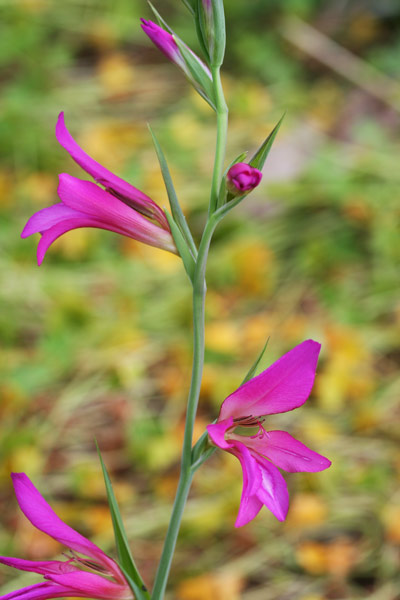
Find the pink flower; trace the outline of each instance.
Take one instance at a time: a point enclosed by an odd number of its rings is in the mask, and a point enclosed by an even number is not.
[[[236,195],[240,195],[249,192],[260,184],[262,177],[262,172],[246,163],[237,163],[229,169],[227,176],[227,186],[230,192]]]
[[[312,340],[307,340],[294,348],[257,376],[242,385],[223,401],[217,422],[207,427],[210,438],[215,445],[237,457],[241,464],[243,472],[243,488],[239,511],[235,526],[239,527],[246,524],[253,519],[264,505],[281,521],[285,520],[288,509],[289,499],[286,483],[277,467],[289,472],[317,472],[328,468],[331,463],[328,459],[316,453],[284,431],[265,431],[262,416],[290,411],[305,403],[313,386],[320,345]],[[243,428],[258,427],[257,434],[248,436],[243,435]]]
[[[2,596],[2,600],[38,600],[62,597],[74,597],[95,598],[103,600],[127,600],[132,599],[133,595],[123,574],[115,561],[103,552],[100,548],[63,522],[56,514],[24,473],[13,473],[12,477],[16,495],[21,510],[32,524],[37,528],[70,549],[71,553],[67,560],[33,561],[8,557],[0,557],[0,563],[25,571],[30,571],[43,575],[45,581],[10,593]]]
[[[71,230],[83,227],[92,227],[112,231],[137,240],[146,244],[176,253],[176,249],[165,214],[159,206],[141,191],[109,171],[84,152],[71,136],[65,125],[63,113],[60,113],[56,127],[56,138],[67,151],[76,163],[95,179],[100,186],[90,181],[82,180],[64,173],[59,176],[58,194],[62,202],[38,211],[28,221],[21,235],[24,238],[36,233],[42,234],[37,251],[38,264],[40,265],[48,248],[58,237]]]

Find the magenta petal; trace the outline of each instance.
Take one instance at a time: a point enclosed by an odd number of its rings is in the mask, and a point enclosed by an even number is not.
[[[302,405],[307,399],[313,386],[318,357],[320,349],[320,344],[312,340],[307,340],[284,355],[263,372],[241,386],[223,402],[218,420],[223,420],[230,417],[239,418],[250,415],[255,417],[290,411]]]
[[[184,61],[181,55],[179,48],[172,35],[154,22],[141,18],[141,26],[144,32],[151,40],[158,49],[170,60],[176,63],[180,66],[184,66]]]
[[[225,432],[233,426],[233,419],[232,417],[224,421],[213,424],[208,425],[207,428],[208,433],[213,443],[220,448],[224,450],[228,450],[233,445],[225,440]]]
[[[108,229],[126,235],[124,232],[118,231],[114,228],[104,226],[102,222],[90,217],[84,215],[82,216],[76,216],[67,220],[57,224],[45,231],[43,233],[37,248],[37,261],[39,266],[40,266],[48,249],[54,241],[67,232],[76,229],[84,227],[90,227]],[[75,215],[80,214],[75,211]]]
[[[48,582],[35,584],[12,592],[8,594],[1,596],[1,600],[44,600],[59,597],[72,597],[72,590],[68,587],[64,587]],[[76,593],[75,596],[86,597]]]
[[[113,560],[106,555],[101,549],[61,520],[41,495],[29,479],[24,473],[12,473],[12,478],[18,503],[22,511],[28,519],[36,528],[52,537],[65,546],[71,549],[90,557],[119,574],[119,570]]]
[[[257,491],[261,484],[261,473],[254,458],[245,446],[241,443],[237,443],[234,450],[230,450],[239,460],[242,466],[243,480],[243,486],[238,515],[235,523],[235,527],[240,527],[248,523],[258,514],[261,509],[263,504],[257,496]]]
[[[65,204],[61,202],[45,208],[37,212],[29,219],[22,232],[20,237],[25,238],[35,233],[40,233],[65,220],[79,216],[79,214],[76,210],[65,205]]]
[[[284,521],[288,512],[289,502],[289,496],[287,486],[285,480],[277,468],[268,461],[256,454],[255,459],[260,470],[261,476],[261,484],[257,492],[257,497],[274,515],[280,521]]]
[[[141,191],[113,173],[101,165],[86,153],[81,148],[72,137],[65,125],[63,112],[60,112],[56,126],[56,137],[58,141],[67,151],[76,163],[80,166],[99,183],[127,200],[133,207],[147,215],[152,217],[158,221],[166,230],[170,229],[164,213],[154,201]]]
[[[109,599],[111,600],[121,598],[127,595],[128,587],[113,582],[96,574],[83,571],[75,571],[75,572],[63,575],[63,574],[58,575],[56,574],[49,575],[48,579],[62,586],[68,586],[72,591],[76,591],[78,595],[83,594],[93,598]]]
[[[288,472],[318,472],[328,468],[332,464],[328,459],[312,450],[285,431],[270,431],[247,439],[246,445],[254,450],[270,459],[276,466]]]
[[[60,174],[59,179],[58,194],[64,204],[99,221],[104,223],[103,228],[123,234],[150,245],[176,252],[175,246],[170,232],[163,229],[151,222],[141,214],[129,207],[116,197],[100,188],[92,182],[81,180],[67,174]]]
[[[45,575],[51,573],[67,573],[76,570],[76,567],[72,566],[69,561],[32,561],[10,557],[4,557],[0,556],[0,563],[7,565],[20,570],[34,572]]]

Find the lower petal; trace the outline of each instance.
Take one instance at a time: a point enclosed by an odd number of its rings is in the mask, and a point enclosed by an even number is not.
[[[242,467],[243,479],[243,486],[238,515],[235,523],[235,527],[240,527],[251,521],[258,513],[261,509],[263,504],[257,496],[257,492],[261,484],[261,477],[260,471],[255,460],[247,448],[242,443],[234,443],[234,449],[230,450],[240,461]]]
[[[1,596],[1,600],[44,600],[61,597],[70,597],[74,596],[79,597],[87,597],[74,592],[70,587],[62,586],[49,582],[42,583],[36,584],[11,592],[8,594]]]
[[[115,583],[99,575],[83,571],[74,571],[74,573],[49,575],[48,579],[62,586],[68,586],[74,593],[94,598],[99,598],[103,600],[111,600],[132,597],[127,585],[125,586]]]
[[[7,565],[20,570],[34,572],[45,575],[49,573],[64,573],[76,570],[68,561],[32,561],[10,557],[6,557],[0,556],[0,563]]]
[[[287,431],[273,431],[265,432],[263,436],[251,438],[251,446],[256,452],[264,455],[274,463],[278,467],[288,472],[318,472],[326,469],[332,464],[328,459],[310,449],[305,445],[293,437]]]
[[[85,215],[81,216],[76,216],[78,213],[75,212],[75,217],[60,222],[44,231],[38,245],[37,252],[37,261],[40,266],[48,249],[53,243],[55,241],[64,234],[72,230],[85,227],[106,228],[100,221]]]
[[[74,209],[67,206],[61,202],[48,207],[47,207],[39,211],[32,215],[26,224],[21,234],[21,238],[25,238],[35,233],[41,233],[62,222],[69,219],[78,217],[80,213]]]
[[[287,515],[289,504],[289,496],[286,481],[276,467],[267,460],[256,454],[255,459],[259,468],[261,477],[261,484],[257,492],[257,497],[274,515],[280,521],[284,521]]]

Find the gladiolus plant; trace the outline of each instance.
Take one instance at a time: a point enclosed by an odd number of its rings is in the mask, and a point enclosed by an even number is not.
[[[90,541],[61,521],[24,473],[12,474],[19,507],[35,527],[62,543],[69,551],[64,560],[32,561],[18,558],[0,557],[3,564],[42,575],[45,581],[8,594],[3,600],[29,600],[62,597],[84,597],[108,600],[117,599],[160,600],[164,598],[182,517],[195,472],[219,448],[240,460],[243,474],[243,490],[241,499],[237,498],[239,509],[236,526],[243,526],[256,517],[263,505],[281,522],[285,519],[289,506],[288,490],[280,469],[289,472],[319,472],[331,466],[329,460],[306,446],[285,430],[268,430],[264,417],[293,410],[305,404],[313,386],[320,346],[313,340],[303,341],[258,375],[255,374],[266,348],[262,352],[246,376],[242,385],[222,402],[219,415],[194,445],[193,434],[200,393],[204,361],[205,335],[206,266],[213,235],[217,226],[238,204],[251,202],[248,195],[261,184],[264,165],[281,124],[281,119],[248,160],[246,152],[227,162],[228,107],[224,95],[220,72],[225,53],[226,34],[223,0],[182,0],[197,32],[202,58],[184,43],[152,6],[157,23],[142,18],[142,29],[159,50],[180,69],[201,96],[216,113],[216,142],[208,206],[205,210],[205,225],[199,240],[195,239],[179,203],[165,156],[154,132],[150,129],[170,205],[169,210],[160,207],[147,195],[100,164],[80,147],[68,131],[61,112],[56,125],[56,139],[86,174],[84,180],[64,173],[59,176],[58,203],[40,210],[28,219],[21,237],[41,233],[36,257],[40,265],[49,248],[57,238],[76,228],[93,227],[110,231],[179,255],[192,289],[193,329],[193,366],[187,404],[179,483],[155,578],[151,585],[146,585],[134,562],[108,474],[99,452],[114,529],[118,560],[112,559]]]

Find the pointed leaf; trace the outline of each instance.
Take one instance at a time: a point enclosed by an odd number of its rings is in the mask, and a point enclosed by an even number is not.
[[[131,554],[126,534],[119,509],[113,490],[110,478],[101,455],[99,447],[96,442],[97,450],[101,465],[107,493],[107,497],[113,525],[117,550],[120,566],[127,578],[129,584],[138,600],[148,600],[150,596],[138,571]]]
[[[285,112],[279,121],[272,131],[248,163],[249,165],[258,169],[262,170],[270,150],[277,134],[284,118]]]
[[[195,10],[194,11],[195,0],[182,0],[183,4],[189,9],[192,14],[194,14]]]
[[[150,125],[147,125],[151,134],[159,162],[164,182],[167,192],[171,209],[174,220],[180,229],[182,234],[194,257],[197,257],[197,249],[192,236],[185,217],[179,204],[166,159],[159,143]]]
[[[170,227],[172,236],[173,236],[176,246],[181,257],[186,271],[191,281],[193,281],[194,272],[195,268],[195,262],[193,256],[181,231],[177,224],[175,222],[172,216],[166,209],[165,212]]]
[[[251,367],[243,380],[241,384],[242,385],[251,379],[254,375],[259,365],[259,364],[263,357],[269,342],[269,338],[268,338],[261,352],[256,360]]]
[[[174,31],[172,29],[168,24],[163,18],[151,2],[148,0],[148,3],[151,9],[157,20],[160,27],[164,27],[170,34],[174,35]]]

